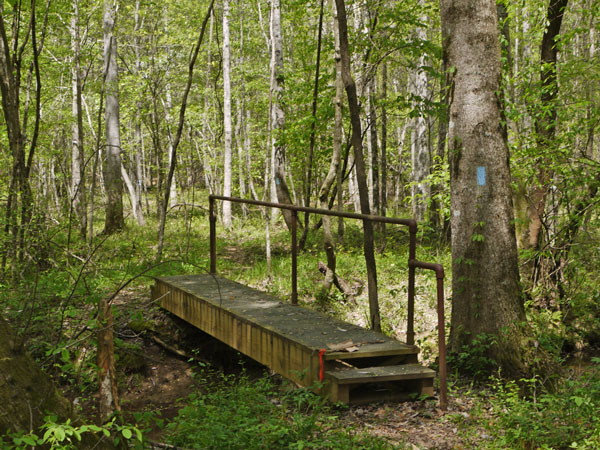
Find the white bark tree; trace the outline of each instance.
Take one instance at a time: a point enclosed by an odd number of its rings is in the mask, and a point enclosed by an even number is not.
[[[232,179],[232,124],[231,101],[230,59],[230,33],[229,26],[230,4],[229,0],[223,0],[223,80],[224,102],[223,106],[224,122],[224,160],[223,183],[223,196],[231,197]],[[223,224],[228,230],[232,225],[232,206],[231,202],[225,201],[223,204]]]
[[[105,111],[106,147],[106,168],[104,172],[104,179],[107,196],[104,234],[109,234],[124,228],[124,221],[122,197],[123,189],[121,174],[121,148],[119,122],[119,98],[117,52],[117,42],[114,33],[116,6],[112,0],[105,0],[103,24],[104,32],[104,60],[106,77],[104,86],[106,101]]]
[[[273,0],[271,6],[271,41],[272,45],[271,64],[271,86],[272,104],[271,113],[272,135],[273,175],[274,185],[278,202],[282,203],[293,204],[287,184],[285,166],[286,159],[285,148],[280,136],[285,127],[285,114],[283,110],[284,67],[283,60],[283,48],[281,26],[281,17],[280,0]],[[283,210],[283,215],[289,229],[291,226],[291,212],[287,210]]]
[[[70,26],[72,58],[71,70],[72,80],[72,175],[71,183],[72,197],[72,207],[78,217],[80,233],[84,239],[87,232],[87,217],[85,179],[84,174],[83,128],[81,85],[82,81],[80,65],[80,43],[79,20],[79,4],[78,0],[73,0],[73,13]]]
[[[429,141],[429,127],[428,118],[425,113],[420,113],[413,119],[411,139],[412,183],[412,205],[413,217],[419,221],[424,221],[430,194],[430,187],[427,181],[431,168],[431,161]],[[427,71],[423,69],[427,64],[427,54],[423,51],[418,60],[414,71],[411,75],[411,92],[415,98],[420,99],[418,103],[430,97],[429,81]],[[416,30],[415,37],[417,43],[424,42],[427,38],[427,29],[420,25]],[[419,0],[419,6],[425,7],[425,0]],[[426,23],[427,17],[422,14],[421,20]]]

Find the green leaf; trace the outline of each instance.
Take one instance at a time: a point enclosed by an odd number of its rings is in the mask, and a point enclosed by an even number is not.
[[[32,436],[24,436],[22,439],[23,442],[28,445],[34,447],[38,444],[36,437]]]
[[[129,428],[125,428],[121,430],[123,437],[126,439],[130,439],[132,436],[132,432]]]
[[[57,428],[55,432],[55,435],[59,442],[65,441],[63,440],[66,438],[64,429],[60,428]]]
[[[48,429],[45,433],[42,440],[44,441],[42,442],[47,442],[48,439],[52,433],[52,429]]]

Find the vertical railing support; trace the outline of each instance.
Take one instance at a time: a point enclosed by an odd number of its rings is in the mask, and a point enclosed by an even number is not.
[[[296,305],[298,301],[297,284],[297,211],[291,211],[292,215],[291,225],[292,241],[291,258],[292,256],[291,279],[292,286],[291,299],[291,303]]]
[[[444,286],[443,282],[444,274],[443,267],[439,266],[440,268],[436,270],[437,286],[437,303],[438,325],[438,338],[439,360],[440,399],[440,410],[446,410],[447,406],[447,384],[446,361],[445,323],[444,314]]]
[[[442,265],[438,264],[423,262],[411,259],[408,264],[411,269],[421,268],[434,271],[436,273],[437,285],[437,304],[438,326],[438,340],[439,362],[440,397],[440,409],[446,410],[447,406],[447,382],[446,359],[445,325],[444,310],[444,270]]]
[[[406,342],[410,345],[414,345],[414,315],[415,293],[415,267],[409,263],[408,288],[407,317],[407,323]],[[416,243],[417,225],[415,221],[409,225],[409,262],[416,259]]]
[[[210,240],[210,268],[209,272],[212,274],[216,274],[216,223],[217,219],[215,211],[215,200],[212,195],[209,198],[209,218]]]

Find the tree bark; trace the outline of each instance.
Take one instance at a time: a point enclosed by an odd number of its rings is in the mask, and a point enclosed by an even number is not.
[[[421,223],[425,218],[430,196],[430,187],[427,181],[431,168],[431,162],[428,133],[429,129],[428,119],[421,107],[429,97],[429,82],[427,73],[424,68],[427,64],[427,54],[423,51],[411,76],[411,92],[417,100],[414,108],[421,111],[413,120],[411,139],[412,183],[412,205],[413,217]],[[427,30],[420,25],[416,31],[416,37],[417,43],[423,43],[427,38]],[[420,7],[425,7],[425,0],[419,0]],[[421,20],[426,21],[426,17],[422,15]]]
[[[523,373],[519,324],[525,319],[523,303],[519,282],[518,259],[513,219],[507,145],[501,124],[501,114],[497,94],[500,88],[500,50],[496,5],[493,0],[442,0],[441,5],[443,47],[449,67],[454,67],[453,96],[450,102],[448,145],[451,175],[451,205],[453,294],[451,332],[451,349],[456,353],[483,334],[492,341],[498,341],[487,350],[487,356],[495,360],[507,375],[519,375]]]
[[[143,163],[144,145],[142,130],[142,103],[140,99],[136,103],[136,111],[134,131],[134,137],[136,150],[135,157],[135,199],[134,212],[137,211],[137,218],[140,225],[145,225],[142,203],[142,195],[145,184],[145,179],[143,171],[144,165]],[[134,41],[136,60],[136,73],[140,75],[142,70],[140,52],[140,34],[141,24],[139,12],[140,8],[140,0],[136,0],[134,20],[135,21],[134,30],[135,36]]]
[[[86,190],[84,170],[83,129],[82,100],[81,94],[82,86],[80,63],[80,44],[79,21],[79,0],[73,0],[73,15],[71,19],[71,49],[73,53],[71,66],[72,76],[72,112],[73,116],[72,131],[72,181],[71,185],[72,195],[72,207],[78,217],[78,221],[80,233],[84,240],[87,234],[87,217]]]
[[[104,234],[111,234],[125,227],[122,202],[123,186],[121,175],[121,147],[120,136],[118,70],[117,63],[117,43],[114,35],[115,15],[115,5],[112,0],[105,0],[103,24],[104,30],[104,63],[106,67],[105,90],[106,164],[104,176],[107,198]]]
[[[541,90],[540,99],[541,109],[535,119],[535,127],[538,148],[537,175],[529,194],[529,201],[527,206],[528,226],[526,245],[528,249],[538,249],[540,244],[540,233],[544,219],[546,200],[553,172],[551,168],[552,162],[550,156],[554,151],[555,144],[554,139],[556,131],[557,107],[556,103],[558,96],[557,69],[557,60],[558,50],[556,46],[556,42],[560,32],[564,12],[569,0],[551,0],[548,6],[547,15],[547,21],[548,25],[544,32],[540,49],[541,55]]]
[[[337,102],[337,96],[338,92],[336,91],[336,106],[333,144],[333,148],[329,170],[319,190],[319,197],[320,207],[324,209],[329,209],[328,196],[334,182],[338,176],[341,156],[341,106]],[[335,279],[336,262],[335,245],[331,228],[331,220],[330,216],[322,215],[323,229],[323,244],[327,259],[327,264],[325,272],[325,277],[322,287],[323,293],[328,293]],[[319,49],[318,54],[320,54],[320,42],[323,11],[323,1],[321,1],[321,9],[319,31]],[[314,106],[313,113],[316,113],[316,101],[317,83],[315,80],[315,94],[313,106]],[[305,233],[307,232],[308,224],[308,220],[305,223]],[[341,73],[336,73],[336,80],[339,76],[341,82]],[[342,92],[338,93],[341,98]],[[318,69],[317,71],[317,80],[318,78]],[[338,65],[336,58],[336,66]]]
[[[387,112],[386,108],[387,96],[387,64],[385,61],[382,66],[382,79],[381,96],[383,100],[381,108],[381,150],[380,154],[381,158],[381,169],[380,196],[380,215],[385,217],[387,212],[387,121]],[[385,223],[381,223],[382,230],[385,230]]]
[[[341,159],[341,152],[343,128],[343,104],[344,86],[342,78],[342,71],[339,38],[339,30],[337,14],[335,3],[331,1],[334,22],[333,27],[335,50],[334,56],[335,58],[335,97],[334,102],[335,106],[334,119],[333,142],[333,153],[339,153]],[[341,164],[338,164],[338,168],[336,176],[337,184],[337,208],[340,212],[344,210],[343,199],[343,169]],[[338,221],[338,233],[337,231],[338,242],[342,241],[344,234],[344,225],[343,218],[339,216]]]
[[[194,67],[203,39],[207,24],[212,14],[214,4],[214,0],[211,0],[206,14],[202,24],[198,39],[191,56],[188,67],[188,76],[187,83],[182,96],[178,126],[174,140],[171,154],[169,170],[164,191],[163,201],[161,203],[159,212],[158,244],[157,249],[157,260],[161,260],[164,241],[164,234],[167,211],[177,158],[177,150],[181,137],[183,129],[188,96],[192,86]]]
[[[105,299],[101,299],[98,306],[97,353],[97,359],[99,383],[99,406],[100,418],[102,422],[107,421],[113,413],[121,410],[119,400],[117,388],[114,347],[113,326],[113,318],[110,304]]]
[[[272,46],[271,67],[272,73],[271,82],[272,108],[271,112],[272,134],[273,174],[274,185],[278,202],[286,204],[293,204],[286,179],[285,166],[286,158],[285,151],[285,147],[280,135],[285,130],[285,115],[283,109],[284,70],[283,61],[283,51],[281,27],[281,21],[280,0],[272,0],[271,23],[271,40]],[[282,210],[285,221],[289,229],[291,229],[292,213],[288,210]]]
[[[374,72],[367,85],[367,110],[368,138],[367,142],[368,150],[368,158],[370,163],[368,172],[369,176],[369,198],[371,211],[376,215],[379,215],[379,154],[377,132],[377,116],[375,103],[376,99],[376,85],[375,81],[376,75]]]
[[[351,76],[350,61],[346,13],[344,0],[336,0],[336,6],[338,19],[342,76],[348,99],[352,128],[352,143],[354,151],[356,175],[360,200],[361,213],[370,215],[367,180],[363,155],[362,138],[360,116],[356,86]],[[381,321],[378,301],[376,268],[374,252],[374,242],[373,225],[371,221],[363,220],[363,243],[367,272],[370,315],[370,322],[372,329],[381,331]]]
[[[311,124],[310,139],[305,182],[305,197],[304,206],[310,207],[312,185],[312,181],[314,150],[316,139],[316,120],[318,100],[321,53],[321,48],[323,21],[324,0],[320,0],[320,8],[318,29],[317,48],[316,63],[311,115],[312,119]],[[309,213],[305,211],[304,218],[304,230],[299,242],[299,249],[304,249],[305,243],[308,236],[309,228]]]
[[[227,197],[231,197],[232,177],[232,124],[231,101],[230,59],[230,42],[229,21],[230,7],[229,0],[223,0],[223,82],[224,102],[223,106],[224,122],[224,158],[223,181],[223,195]],[[231,202],[225,201],[223,204],[223,223],[226,229],[232,228],[232,206]]]

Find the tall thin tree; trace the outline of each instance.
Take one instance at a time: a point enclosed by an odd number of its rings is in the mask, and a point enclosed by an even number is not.
[[[285,167],[286,161],[285,146],[281,134],[285,128],[285,114],[283,108],[284,73],[283,50],[283,44],[281,26],[281,9],[280,0],[273,0],[271,4],[271,41],[272,45],[271,62],[271,86],[272,104],[271,113],[272,135],[273,175],[277,199],[280,203],[293,204],[286,179],[286,174]],[[291,229],[291,212],[287,210],[283,210],[283,215],[287,225]]]
[[[103,25],[104,33],[104,59],[106,77],[104,81],[105,98],[106,166],[104,173],[104,180],[107,197],[106,205],[105,226],[103,233],[110,234],[125,227],[122,198],[123,190],[123,184],[121,176],[122,163],[121,158],[120,123],[119,116],[119,85],[117,59],[117,42],[114,31],[117,6],[114,0],[104,0],[104,9]]]
[[[215,0],[211,0],[206,14],[202,23],[200,32],[195,46],[192,52],[188,67],[188,76],[187,83],[182,96],[178,126],[174,140],[171,155],[169,170],[163,193],[163,200],[159,210],[158,246],[157,247],[157,260],[161,260],[164,243],[164,233],[171,188],[177,159],[177,150],[182,135],[185,119],[185,115],[189,93],[192,87],[194,68],[200,48],[202,44],[207,24],[211,16]]]
[[[229,19],[230,11],[230,0],[223,0],[223,80],[223,92],[224,98],[223,109],[224,131],[224,151],[223,186],[223,195],[227,197],[231,197],[232,185],[232,122],[231,99],[231,91],[230,68],[231,68]],[[223,223],[226,228],[231,228],[232,224],[232,207],[231,202],[224,201],[223,204]]]
[[[351,75],[347,20],[344,0],[336,0],[339,32],[342,76],[348,99],[352,129],[352,144],[354,151],[356,174],[360,199],[360,207],[363,214],[370,215],[367,180],[363,152],[360,113],[356,85]],[[376,266],[374,252],[374,240],[373,225],[370,220],[363,220],[363,237],[364,255],[367,269],[370,316],[371,327],[376,330],[381,330],[381,322],[378,298]]]

